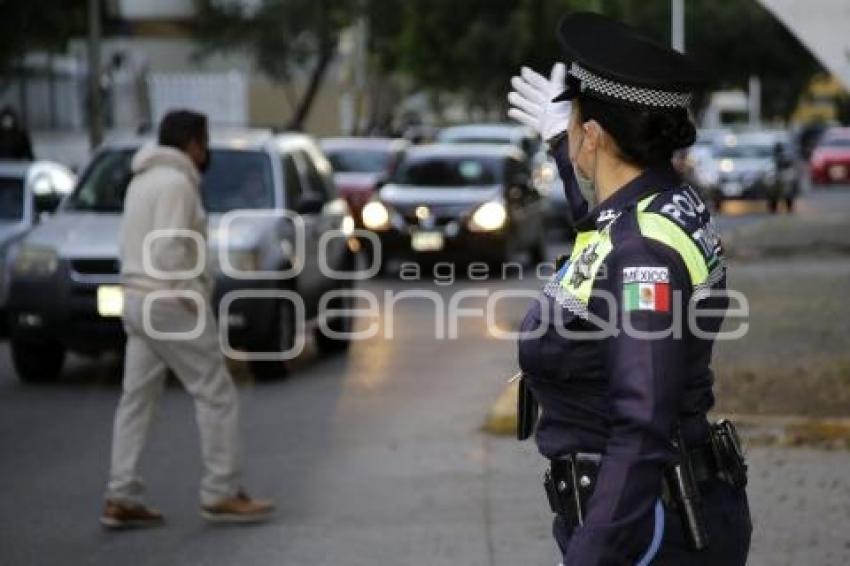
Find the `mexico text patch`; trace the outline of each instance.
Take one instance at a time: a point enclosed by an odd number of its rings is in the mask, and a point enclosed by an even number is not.
[[[645,311],[670,312],[670,297],[669,270],[665,267],[628,267],[623,269],[623,307],[625,311]]]

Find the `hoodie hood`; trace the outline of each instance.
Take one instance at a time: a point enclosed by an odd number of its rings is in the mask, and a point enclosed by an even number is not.
[[[132,173],[138,174],[157,167],[176,169],[185,175],[194,186],[199,186],[201,179],[201,175],[197,168],[188,156],[183,152],[171,147],[152,144],[148,144],[139,149],[134,156],[131,163]]]

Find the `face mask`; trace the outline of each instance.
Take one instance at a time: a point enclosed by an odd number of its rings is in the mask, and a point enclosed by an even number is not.
[[[201,173],[205,173],[209,168],[211,161],[211,153],[208,149],[205,154],[205,157],[203,161],[197,165],[198,168]]]
[[[571,159],[575,176],[579,190],[585,200],[587,201],[589,209],[593,209],[598,203],[594,180],[586,176],[577,165],[575,157]],[[576,157],[580,151],[584,140],[584,133],[576,151]]]

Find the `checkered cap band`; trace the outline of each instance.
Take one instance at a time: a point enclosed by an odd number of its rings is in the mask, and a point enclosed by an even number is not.
[[[581,91],[589,90],[603,95],[613,99],[620,100],[651,107],[674,108],[686,108],[690,105],[692,98],[692,93],[671,92],[625,85],[599,76],[573,62],[568,73],[581,81]]]

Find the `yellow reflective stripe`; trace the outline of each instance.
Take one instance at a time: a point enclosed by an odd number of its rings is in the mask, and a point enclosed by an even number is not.
[[[645,212],[644,211],[658,195],[660,193],[655,193],[645,198],[638,203],[637,209],[639,213]]]
[[[682,258],[688,270],[693,286],[704,283],[708,277],[708,269],[704,257],[692,239],[676,224],[661,214],[641,212],[638,215],[638,223],[642,235],[646,237],[651,238],[669,246],[676,250]]]

